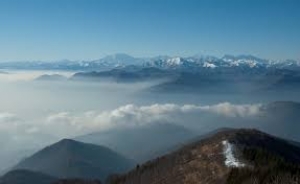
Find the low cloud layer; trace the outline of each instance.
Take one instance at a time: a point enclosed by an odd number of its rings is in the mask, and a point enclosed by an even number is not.
[[[51,114],[43,119],[38,121],[24,120],[11,113],[0,113],[0,133],[5,131],[19,137],[26,136],[34,137],[36,135],[48,135],[55,136],[60,138],[65,137],[70,137],[82,134],[89,133],[96,131],[103,131],[116,128],[141,126],[156,123],[173,123],[185,125],[187,119],[193,117],[193,121],[198,121],[205,116],[235,118],[243,118],[257,116],[261,111],[261,104],[255,104],[237,105],[226,102],[218,104],[205,106],[189,104],[182,105],[174,104],[155,104],[147,106],[140,106],[132,104],[124,105],[112,110],[102,111],[90,111],[82,113],[61,112],[53,114]]]
[[[61,127],[68,128],[72,127],[72,131],[77,133],[82,131],[86,132],[98,130],[98,131],[110,129],[117,127],[128,127],[141,126],[153,123],[161,122],[176,123],[185,123],[183,122],[179,122],[190,116],[201,118],[205,114],[221,116],[232,118],[240,117],[240,118],[256,116],[261,112],[261,104],[245,105],[237,105],[226,102],[214,105],[209,105],[205,106],[188,104],[183,105],[173,104],[155,104],[147,106],[138,106],[133,104],[129,104],[109,111],[98,112],[94,111],[86,112],[80,115],[64,112],[51,115],[47,117],[45,125],[48,126]]]

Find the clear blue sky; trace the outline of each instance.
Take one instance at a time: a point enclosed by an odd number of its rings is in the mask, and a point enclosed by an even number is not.
[[[0,0],[0,61],[29,60],[89,59],[95,59],[112,53],[127,53],[134,56],[179,55],[184,56],[198,54],[204,54],[220,56],[224,54],[251,54],[270,59],[282,59],[287,58],[300,59],[300,0]]]

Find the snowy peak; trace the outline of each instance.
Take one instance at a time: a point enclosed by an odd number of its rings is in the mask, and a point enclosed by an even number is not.
[[[170,66],[175,65],[181,65],[183,63],[183,59],[180,57],[176,57],[172,58],[167,59],[167,61],[166,61]]]
[[[230,63],[228,64],[232,66],[237,66],[244,65],[249,66],[251,68],[263,66],[267,66],[268,64],[268,60],[263,59],[250,55],[240,55],[238,56],[226,55],[221,58],[224,62]]]

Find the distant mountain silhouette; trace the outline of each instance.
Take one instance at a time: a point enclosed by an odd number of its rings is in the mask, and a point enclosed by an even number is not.
[[[67,77],[63,76],[64,75],[54,74],[45,74],[43,75],[42,75],[36,78],[35,80],[38,81],[63,81],[67,80]]]
[[[213,69],[205,67],[193,67],[189,69],[176,68],[174,69],[154,67],[130,66],[120,68],[116,68],[106,71],[80,72],[74,74],[70,79],[72,80],[101,81],[109,80],[117,82],[138,82],[155,80],[160,79],[166,79],[162,83],[151,88],[154,91],[164,92],[165,91],[175,91],[187,92],[191,91],[214,92],[256,92],[277,90],[279,89],[283,90],[300,89],[300,78],[299,71],[271,67],[271,68],[260,67],[246,68],[242,66],[236,67],[217,67]]]
[[[106,146],[124,155],[129,158],[133,159],[139,163],[152,159],[172,151],[188,141],[196,135],[193,132],[181,126],[172,124],[164,123],[160,123],[133,128],[127,128],[115,129],[110,131],[94,133],[82,136],[75,138],[77,140],[84,142]]]
[[[300,135],[298,132],[299,128],[300,130],[300,124],[297,122],[300,122],[300,103],[296,102],[286,101],[276,101],[263,106],[261,117],[257,120],[261,127],[265,130],[274,134],[279,135],[282,137],[294,140],[300,140]]]
[[[116,153],[109,149],[102,146],[93,145],[80,142],[68,139],[64,139],[59,142],[45,148],[19,163],[14,169],[24,169],[28,170],[41,172],[59,178],[71,178],[94,179],[99,179],[103,180],[109,175],[113,173],[120,173],[124,172],[133,167],[134,163],[130,160]]]
[[[163,79],[172,78],[176,76],[174,73],[157,68],[153,67],[142,68],[137,66],[128,66],[124,68],[116,68],[111,70],[105,71],[95,72],[97,71],[89,72],[79,72],[74,74],[71,78],[71,80],[83,80],[98,81],[105,80],[109,79],[118,82],[139,82],[143,81],[152,80]]]

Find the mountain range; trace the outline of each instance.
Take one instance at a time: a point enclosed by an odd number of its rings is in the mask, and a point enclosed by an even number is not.
[[[288,60],[273,60],[263,59],[250,55],[238,55],[240,56],[224,55],[223,57],[203,56],[179,57],[164,56],[160,56],[148,58],[139,58],[130,56],[126,54],[117,54],[113,55],[110,55],[103,58],[97,60],[85,61],[72,61],[68,60],[54,61],[30,61],[8,62],[0,62],[0,69],[14,69],[47,70],[79,70],[83,71],[104,70],[123,67],[129,66],[131,65],[147,67],[154,67],[166,69],[187,69],[204,68],[208,68],[212,69],[220,67],[235,67],[252,68],[271,67],[283,69],[294,69],[299,70],[300,66],[300,61],[287,59]]]
[[[300,62],[295,60],[290,60],[278,61],[263,59],[249,55],[244,55],[236,56],[226,55],[220,58],[210,56],[178,57],[161,56],[150,58],[137,58],[124,54],[116,54],[92,61],[70,61],[66,60],[54,62],[12,62],[0,63],[0,69],[5,70],[13,69],[32,70],[66,70],[74,72],[72,76],[68,78],[62,75],[56,74],[49,75],[45,74],[40,76],[35,79],[37,81],[71,81],[118,82],[118,83],[158,81],[160,83],[150,87],[148,91],[157,92],[198,92],[221,93],[230,93],[234,92],[243,93],[251,93],[255,92],[284,90],[293,91],[300,91]]]

